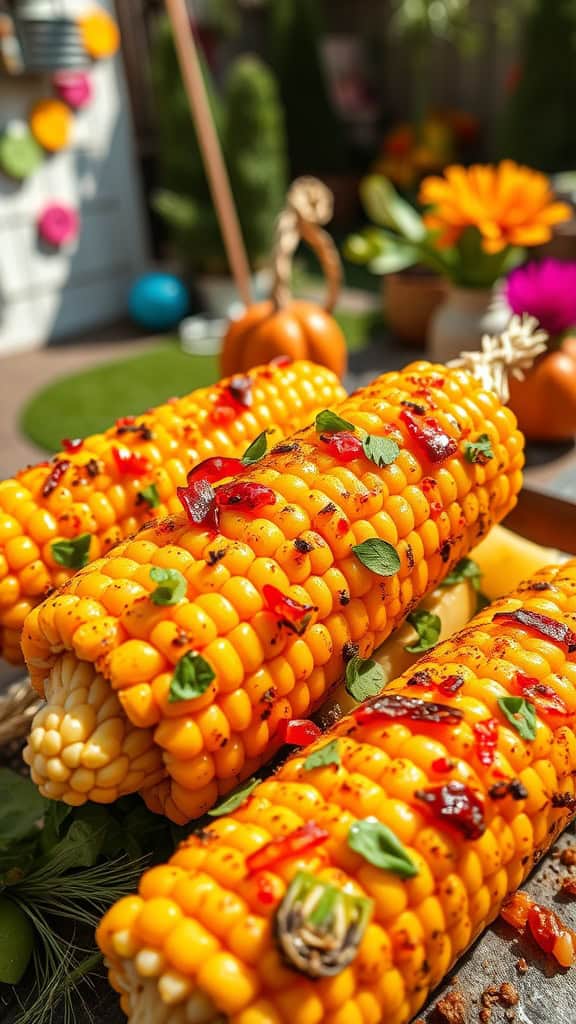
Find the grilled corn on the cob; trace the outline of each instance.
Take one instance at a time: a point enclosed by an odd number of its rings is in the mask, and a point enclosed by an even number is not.
[[[465,630],[442,644],[391,685],[257,787],[231,814],[215,819],[205,831],[188,839],[168,863],[144,874],[138,894],[121,900],[102,920],[97,937],[110,967],[110,978],[131,1021],[152,1020],[157,1024],[381,1024],[408,1024],[461,953],[497,915],[507,894],[516,889],[575,812],[576,734],[576,561],[542,570],[511,595],[481,612]]]
[[[166,780],[158,787],[156,767],[140,788],[149,806],[181,822],[198,816],[269,757],[279,745],[278,729],[282,719],[301,718],[318,705],[342,674],[347,658],[369,655],[514,503],[521,483],[523,444],[512,413],[466,371],[415,363],[402,373],[387,374],[340,405],[337,418],[331,413],[275,449],[245,475],[213,491],[202,476],[185,498],[193,523],[174,519],[145,530],[72,578],[64,589],[29,614],[23,634],[23,649],[36,687],[48,689],[51,739],[36,749],[34,733],[26,755],[38,784],[50,778],[58,788],[50,794],[75,803],[101,795],[101,782],[83,762],[83,748],[102,712],[89,694],[102,692],[100,677],[108,679],[133,727],[151,730],[165,764]],[[158,607],[153,594],[158,570],[168,570],[181,588],[178,597]],[[82,719],[70,764],[60,752],[69,745],[58,722],[71,717]],[[133,785],[129,756],[110,769],[118,793]],[[70,692],[70,715],[61,705],[51,709],[54,665],[59,691]],[[76,665],[88,661],[91,674],[73,694]]]
[[[66,442],[66,449],[51,460],[29,468],[0,483],[0,655],[15,663],[21,662],[20,635],[25,616],[51,589],[60,585],[80,566],[104,553],[147,521],[180,509],[175,489],[186,482],[186,471],[208,456],[240,456],[261,431],[276,427],[278,436],[307,423],[318,408],[343,400],[345,393],[333,372],[304,360],[288,365],[267,365],[164,404],[141,415],[123,418],[104,434]]]

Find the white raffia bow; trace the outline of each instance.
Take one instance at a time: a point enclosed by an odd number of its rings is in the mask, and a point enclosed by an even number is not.
[[[453,367],[461,367],[470,371],[482,384],[484,388],[495,391],[505,404],[509,398],[509,381],[510,377],[522,380],[537,357],[546,349],[548,336],[534,317],[525,314],[512,316],[507,328],[498,336],[483,335],[480,351],[461,352],[461,356],[447,364]]]

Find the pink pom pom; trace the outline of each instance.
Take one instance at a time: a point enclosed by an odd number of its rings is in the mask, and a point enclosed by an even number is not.
[[[52,203],[43,210],[38,220],[38,232],[41,239],[48,244],[58,248],[74,240],[78,235],[80,223],[78,213],[72,208],[62,203]]]
[[[54,89],[59,98],[66,103],[73,109],[80,109],[87,106],[91,101],[93,93],[92,81],[86,72],[78,71],[60,71],[55,73],[52,80]]]

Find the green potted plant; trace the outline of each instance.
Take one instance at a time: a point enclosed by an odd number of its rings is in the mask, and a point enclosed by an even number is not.
[[[545,243],[551,236],[553,225],[570,218],[572,211],[568,204],[555,201],[549,181],[544,175],[504,160],[498,165],[449,166],[442,175],[425,178],[420,189],[421,211],[402,198],[387,179],[377,176],[368,177],[362,185],[362,197],[367,211],[377,225],[352,236],[346,242],[345,255],[381,275],[419,265],[431,269],[445,280],[445,297],[432,317],[428,337],[431,356],[440,361],[450,359],[464,349],[477,349],[483,334],[499,334],[505,327],[511,313],[499,290],[498,283],[504,274],[523,259],[526,247]]]

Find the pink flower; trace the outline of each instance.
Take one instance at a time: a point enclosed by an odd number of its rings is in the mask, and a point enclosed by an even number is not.
[[[535,317],[546,331],[551,335],[556,335],[576,325],[576,263],[565,263],[550,258],[539,262],[533,261],[512,271],[507,278],[506,295],[509,305],[515,314],[527,313]]]

